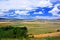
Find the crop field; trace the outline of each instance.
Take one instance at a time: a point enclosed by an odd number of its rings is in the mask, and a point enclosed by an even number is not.
[[[2,27],[2,26],[7,26],[7,25],[9,26],[10,25],[14,27],[23,27],[23,26],[26,26],[28,30],[28,34],[32,34],[33,36],[36,36],[34,38],[30,38],[28,40],[59,40],[60,39],[60,32],[58,33],[57,30],[60,30],[60,22],[50,22],[50,21],[48,22],[48,21],[40,22],[40,21],[33,21],[31,22],[29,21],[27,22],[27,21],[22,21],[22,22],[19,21],[19,22],[0,22],[0,27]],[[48,35],[47,37],[42,37],[43,33],[44,35]],[[9,40],[9,38],[6,39],[5,38],[0,40]],[[10,40],[19,40],[19,39],[14,39],[14,38],[10,39]],[[56,36],[49,36],[49,35],[52,35],[54,33]],[[40,37],[38,36],[38,38],[36,38],[37,37],[37,35],[41,35]],[[41,36],[42,38],[40,38]],[[22,39],[25,40],[25,39]],[[48,34],[50,34],[48,35]],[[20,40],[22,40],[20,39]],[[42,34],[42,35],[41,34]]]

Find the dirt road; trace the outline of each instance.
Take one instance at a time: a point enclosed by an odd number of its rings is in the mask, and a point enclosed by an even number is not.
[[[55,33],[51,33],[43,34],[36,34],[35,33],[34,38],[41,38],[51,36],[59,36],[60,34],[60,32],[53,32]]]

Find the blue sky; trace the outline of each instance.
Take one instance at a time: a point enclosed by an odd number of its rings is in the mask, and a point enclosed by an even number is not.
[[[60,0],[0,0],[0,18],[12,18],[25,19],[56,19],[60,18]]]

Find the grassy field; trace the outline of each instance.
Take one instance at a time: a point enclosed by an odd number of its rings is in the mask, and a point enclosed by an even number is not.
[[[48,37],[42,38],[36,39],[38,38],[31,38],[27,40],[60,40],[60,36],[56,36],[54,37]],[[20,40],[22,39],[17,39],[11,38],[13,39],[6,38],[8,39],[0,39],[3,40]],[[23,40],[25,40],[24,38]]]
[[[51,32],[56,32],[57,29],[60,29],[60,22],[0,22],[0,27],[3,26],[10,25],[16,27],[21,27],[26,26],[28,29],[28,33],[35,34],[39,34]]]
[[[19,24],[18,22],[16,26],[20,27],[25,26],[28,28],[28,33],[35,34],[39,34],[51,32],[56,32],[57,29],[60,29],[60,22],[20,22]]]
[[[7,26],[8,25],[8,26],[10,25],[14,27],[23,27],[23,26],[26,26],[28,28],[28,34],[33,34],[34,35],[34,34],[46,34],[46,33],[53,33],[53,32],[57,32],[57,29],[60,29],[60,22],[47,22],[48,21],[40,22],[40,21],[38,22],[38,21],[35,21],[35,22],[27,22],[25,21],[25,22],[23,21],[23,22],[0,22],[0,28],[1,26]],[[41,39],[31,38],[29,40],[59,40],[60,39],[60,36],[56,36],[56,37],[46,37],[46,38],[40,38]],[[19,40],[19,39],[10,39],[10,40]],[[5,40],[5,39],[1,39],[1,40]],[[6,40],[8,40],[7,38]],[[21,40],[21,39],[20,39]],[[24,40],[25,40],[25,39]]]

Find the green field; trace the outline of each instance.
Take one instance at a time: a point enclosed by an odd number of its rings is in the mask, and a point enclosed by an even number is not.
[[[28,29],[28,34],[34,34],[32,35],[37,34],[43,34],[50,33],[57,32],[57,29],[60,29],[60,22],[50,22],[46,21],[42,22],[38,21],[30,22],[22,21],[24,22],[0,22],[0,27],[5,26],[9,25],[8,26],[10,25],[14,27],[21,27],[26,26]],[[60,36],[55,36],[57,37],[50,37],[38,39],[32,38],[29,39],[31,40],[59,40],[60,38]],[[9,40],[20,40],[18,39],[11,39]],[[6,40],[10,39],[9,38],[6,39]],[[5,40],[5,39],[1,39],[1,40]],[[25,40],[25,39],[24,38],[24,40]]]
[[[51,32],[56,32],[57,29],[60,29],[60,22],[19,22],[21,23],[16,23],[16,26],[19,27],[26,26],[28,29],[28,33],[35,34],[39,34]]]

